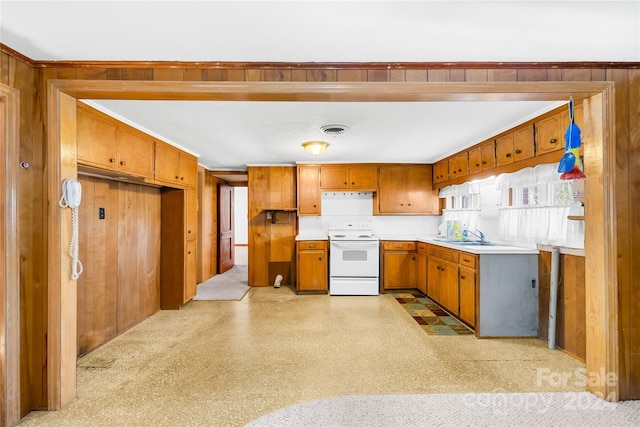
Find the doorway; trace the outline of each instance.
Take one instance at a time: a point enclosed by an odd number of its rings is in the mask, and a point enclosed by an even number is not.
[[[244,187],[235,187],[234,198],[234,221],[235,225],[234,229],[235,245],[235,265],[248,265],[248,187]]]
[[[613,82],[601,82],[469,83],[315,83],[247,82],[230,84],[210,82],[131,82],[125,90],[120,81],[97,81],[89,86],[83,81],[50,81],[48,104],[48,140],[47,163],[61,167],[51,167],[47,172],[47,196],[51,201],[58,197],[58,184],[63,178],[77,173],[75,164],[69,155],[75,153],[75,122],[65,119],[75,113],[75,98],[146,99],[159,98],[172,99],[249,100],[253,101],[275,99],[289,101],[388,101],[519,100],[565,100],[572,96],[578,101],[589,100],[589,110],[598,125],[592,131],[595,137],[591,145],[585,146],[585,167],[594,184],[587,196],[587,205],[595,207],[585,214],[589,226],[586,253],[588,268],[586,281],[590,319],[587,343],[587,368],[589,373],[608,372],[618,373],[617,304],[617,258],[615,235],[609,228],[615,218],[613,183],[615,168],[614,109]],[[64,252],[57,230],[68,228],[71,219],[50,206],[48,220],[49,323],[49,355],[47,367],[49,379],[49,404],[54,408],[65,405],[75,398],[75,377],[70,366],[75,346],[67,343],[65,331],[75,327],[76,319],[63,302],[76,300],[75,285],[68,280],[62,261]],[[604,397],[616,395],[617,385],[599,384],[594,388]]]

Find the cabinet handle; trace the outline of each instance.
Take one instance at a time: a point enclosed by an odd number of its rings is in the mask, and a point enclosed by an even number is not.
[[[191,234],[191,230],[188,230],[188,233]]]
[[[319,260],[322,261],[322,257],[320,255]]]
[[[484,165],[488,163],[486,161],[482,161],[483,166]]]
[[[191,253],[191,251],[188,251],[189,256]]]
[[[179,180],[179,176],[175,176],[176,181],[178,178]]]
[[[511,157],[511,153],[506,153],[506,157],[509,158]]]
[[[478,167],[481,165],[477,163],[476,162],[475,166]]]
[[[315,208],[316,206],[314,203],[313,207]]]
[[[465,258],[463,258],[463,261],[468,262],[470,262],[470,260]]]
[[[549,142],[552,144],[553,144],[557,143],[557,139],[555,138],[551,138]]]
[[[464,277],[466,276],[462,275],[459,277],[464,280],[466,278]]]
[[[115,163],[116,161],[116,159],[114,158],[110,158],[109,161],[111,163]]]
[[[460,172],[462,172],[462,169],[457,170]]]
[[[184,177],[180,177],[180,180],[184,180]]]
[[[351,185],[355,185],[355,182],[352,182]]]
[[[522,151],[519,149],[518,149],[514,152],[517,154],[521,154]]]
[[[347,184],[348,186],[348,182],[344,182],[345,187]]]
[[[125,161],[121,161],[120,164],[120,165],[124,165],[122,166],[126,165],[126,162]]]

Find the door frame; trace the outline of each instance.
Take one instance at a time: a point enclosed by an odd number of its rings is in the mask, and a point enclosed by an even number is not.
[[[20,419],[20,291],[19,238],[17,204],[19,160],[19,128],[20,118],[19,91],[0,83],[0,116],[0,145],[3,157],[0,161],[0,181],[4,189],[0,225],[0,253],[4,254],[0,262],[0,342],[4,344],[0,351],[1,355],[0,378],[0,424],[12,425]],[[24,164],[25,169],[30,165]]]
[[[585,253],[586,258],[587,340],[587,374],[598,376],[602,371],[619,375],[618,356],[617,253],[615,219],[615,103],[613,82],[530,82],[488,83],[322,82],[207,82],[50,80],[47,84],[47,165],[45,178],[48,203],[47,269],[49,278],[48,299],[48,350],[47,365],[49,406],[53,409],[61,408],[73,400],[76,392],[75,375],[75,343],[70,336],[75,329],[75,310],[76,292],[75,283],[70,281],[64,256],[63,230],[70,228],[71,218],[57,206],[62,179],[77,175],[75,128],[75,113],[76,99],[165,100],[269,101],[357,101],[361,102],[426,101],[566,101],[571,95],[577,103],[585,100],[586,114],[598,124],[585,132],[585,173],[590,177],[586,200],[585,222],[586,226]],[[604,399],[614,401],[618,399],[619,382],[601,381],[588,385],[588,390]]]

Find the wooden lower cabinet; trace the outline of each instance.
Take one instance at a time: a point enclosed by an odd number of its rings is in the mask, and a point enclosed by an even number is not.
[[[197,241],[187,239],[187,190],[164,188],[161,194],[161,249],[160,253],[161,263],[160,296],[160,309],[178,309],[195,296],[197,283]]]
[[[418,287],[418,256],[416,248],[416,242],[400,241],[381,241],[382,253],[382,290],[403,289],[414,289]]]
[[[327,241],[298,241],[296,244],[297,263],[296,261],[296,290],[298,293],[303,292],[322,292],[326,293],[328,290],[328,266]]]
[[[427,250],[427,244],[422,242],[418,242],[417,245],[418,250],[417,273],[417,287],[423,294],[427,294],[428,261]]]
[[[476,320],[476,272],[474,269],[464,268],[459,268],[459,318],[472,328],[475,328]]]
[[[433,295],[429,295],[433,300],[437,302],[454,315],[458,315],[459,311],[458,276],[458,266],[447,261],[434,257],[429,257],[428,264],[428,272],[430,284],[429,288],[434,290]]]
[[[427,288],[427,295],[449,312],[457,317],[469,326],[475,329],[477,314],[477,269],[478,264],[476,255],[436,245],[428,245],[427,250],[428,257]]]

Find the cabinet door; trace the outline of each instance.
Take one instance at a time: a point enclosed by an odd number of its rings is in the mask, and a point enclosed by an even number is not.
[[[319,166],[301,165],[298,168],[298,181],[297,190],[298,216],[310,215],[317,216],[321,215],[321,203],[320,180],[320,170]]]
[[[406,202],[404,208],[404,212],[409,213],[423,214],[434,213],[438,213],[439,202],[437,192],[432,191],[432,173],[431,166],[427,165],[413,166],[405,168],[405,172],[406,176],[405,181],[405,186]]]
[[[349,186],[351,189],[372,190],[376,190],[378,187],[378,172],[376,166],[366,165],[361,166],[351,166],[349,169]]]
[[[167,144],[156,142],[155,153],[155,179],[174,183],[178,181],[180,176],[180,151],[174,147],[172,147]]]
[[[481,148],[477,147],[468,151],[469,159],[469,173],[471,174],[479,172],[482,170],[482,155]]]
[[[440,302],[440,285],[441,278],[440,271],[440,263],[434,259],[429,257],[427,260],[427,296],[434,301]]]
[[[89,165],[111,170],[115,170],[117,158],[117,129],[115,125],[110,122],[81,109],[78,109],[77,116],[77,151],[78,163]]]
[[[469,170],[468,161],[468,154],[466,151],[456,155],[449,160],[449,176],[452,178],[457,178],[462,177],[468,175]]]
[[[186,240],[196,240],[197,234],[197,222],[198,218],[197,214],[198,210],[197,192],[195,188],[190,188],[185,191],[187,197],[186,204]]]
[[[320,175],[320,185],[322,189],[331,190],[346,190],[349,186],[349,170],[347,166],[321,166]]]
[[[496,166],[506,165],[514,162],[514,156],[513,154],[514,150],[513,133],[509,133],[496,139],[495,143],[496,161]]]
[[[476,320],[476,271],[471,269],[460,268],[459,275],[459,318],[472,327],[475,328]]]
[[[417,287],[417,255],[415,252],[393,251],[385,251],[383,256],[384,270],[383,280],[385,289],[405,289]]]
[[[496,163],[495,142],[491,141],[490,143],[484,144],[481,147],[481,162],[483,170],[494,168]]]
[[[514,151],[514,160],[517,161],[533,157],[535,154],[535,149],[533,127],[532,125],[528,125],[523,128],[518,129],[514,131],[513,135],[514,135],[513,141]]]
[[[447,160],[437,162],[433,166],[433,182],[438,183],[446,181],[449,179],[449,164]]]
[[[117,170],[133,175],[150,178],[154,178],[154,141],[140,133],[130,131],[121,128],[118,133],[118,149]]]
[[[185,153],[180,153],[179,172],[180,180],[181,184],[191,187],[195,187],[197,180],[197,158],[194,157]]]
[[[417,260],[417,287],[423,294],[427,295],[427,283],[428,261],[427,256],[423,254],[419,253]]]
[[[560,126],[560,114],[556,114],[537,123],[536,128],[537,131],[536,136],[536,154],[542,154],[562,149],[564,149],[564,140]]]
[[[406,175],[404,167],[400,166],[381,166],[379,172],[379,190],[378,194],[379,202],[379,209],[380,213],[400,213],[405,211],[406,181]]]
[[[299,250],[298,254],[297,265],[298,270],[297,287],[297,291],[325,291],[328,289],[327,282],[327,271],[326,250],[311,249],[309,250]]]
[[[197,266],[196,241],[188,241],[186,244],[186,254],[185,252],[186,260],[185,282],[184,289],[184,301],[185,303],[190,300],[195,296],[197,288]]]
[[[458,267],[447,263],[440,263],[441,286],[440,293],[440,302],[444,308],[445,308],[451,313],[457,316],[459,313],[459,299],[458,276]]]

